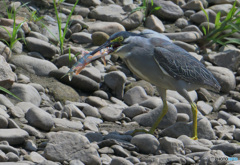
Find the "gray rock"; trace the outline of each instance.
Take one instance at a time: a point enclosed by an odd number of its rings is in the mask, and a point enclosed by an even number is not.
[[[203,11],[202,10],[198,12],[194,14],[193,14],[189,17],[191,18],[189,19],[195,23],[199,24],[203,22],[208,22],[208,21]],[[209,22],[213,23],[215,22],[216,14],[213,10],[209,9],[206,9],[207,15],[208,13],[209,21]]]
[[[196,145],[189,145],[185,146],[186,148],[187,149],[191,151],[192,152],[203,152],[210,151],[210,148],[203,146],[198,145],[194,144]]]
[[[3,151],[0,151],[0,161],[2,162],[6,162],[8,159],[6,155]]]
[[[66,119],[64,119],[54,118],[53,121],[54,119],[54,124],[56,128],[65,129],[80,130],[84,129],[83,128],[83,124],[79,121],[70,121]]]
[[[222,144],[218,144],[211,147],[211,150],[221,150],[221,151],[225,153],[223,154],[230,155],[231,155],[235,153],[239,153],[239,151],[240,147],[236,144],[232,143],[226,143]]]
[[[119,23],[115,22],[106,22],[103,21],[99,22],[90,22],[86,24],[89,26],[88,31],[91,33],[99,32],[103,32],[109,35],[111,35],[117,32],[124,31],[125,31],[125,30],[124,26]]]
[[[26,140],[25,145],[25,149],[29,151],[37,151],[38,148],[37,147],[35,143],[31,140]]]
[[[128,160],[124,159],[126,158],[118,157],[114,157],[110,163],[109,165],[133,165],[133,163],[132,163]]]
[[[8,119],[5,117],[1,115],[0,116],[0,128],[7,128],[8,126]]]
[[[12,53],[9,47],[7,46],[2,42],[0,42],[0,48],[1,56],[3,56],[7,62],[11,57]],[[2,59],[1,61],[3,61]]]
[[[89,17],[97,19],[102,21],[113,22],[117,22],[121,24],[128,30],[134,29],[134,28],[138,27],[141,23],[143,18],[143,14],[139,11],[137,11],[131,14],[128,14],[126,15],[124,10],[123,10],[121,6],[113,4],[111,4],[107,6],[98,6],[89,13]]]
[[[236,71],[240,65],[240,64],[239,60],[236,59],[240,59],[240,51],[236,49],[230,49],[232,50],[227,50],[220,52],[216,53],[212,53],[208,55],[210,61],[216,65],[219,66],[225,67],[233,71]]]
[[[156,16],[152,15],[151,15],[147,17],[145,23],[145,27],[149,29],[151,29],[157,32],[162,33],[165,31],[165,28],[161,20],[159,20]]]
[[[81,1],[81,4],[84,6],[90,7],[91,6],[97,6],[101,4],[101,1],[99,0],[94,0],[84,1],[85,0]]]
[[[12,116],[16,118],[22,118],[26,115],[25,114],[21,108],[17,106],[12,106],[14,107],[9,108],[9,111]]]
[[[143,101],[138,104],[141,106],[146,107],[152,109],[156,108],[160,105],[162,104],[162,99],[157,97],[149,97],[148,99]]]
[[[213,107],[203,101],[198,101],[197,103],[197,107],[200,112],[204,115],[206,115],[212,112],[213,108]]]
[[[192,122],[190,123],[184,123],[178,122],[173,125],[163,130],[160,134],[162,136],[168,136],[176,138],[180,136],[181,135],[186,135],[190,137],[192,136],[192,130],[193,130],[192,126]],[[209,121],[205,117],[203,118],[198,120],[198,138],[213,139],[215,139],[215,134],[213,130]]]
[[[93,94],[93,96],[97,96],[103,99],[108,100],[109,99],[108,95],[105,91],[101,90],[97,90],[99,91],[95,91]]]
[[[12,50],[13,52],[18,54],[22,53],[23,49],[23,44],[20,42],[18,41],[17,40],[13,46]]]
[[[85,135],[91,143],[95,141],[95,142],[99,142],[103,140],[103,138],[102,134],[101,134],[97,132],[89,132],[85,134]]]
[[[232,4],[222,4],[218,5],[214,5],[208,8],[211,9],[216,13],[221,12],[221,16],[226,16],[229,12],[233,6]]]
[[[57,52],[57,50],[54,46],[47,42],[33,37],[28,37],[24,40],[26,40],[28,50],[31,51],[35,52],[39,52],[43,57],[51,59]]]
[[[133,105],[133,106],[125,108],[122,112],[127,116],[127,117],[132,118],[136,116],[141,114],[146,113],[146,111],[144,107],[140,106]]]
[[[159,142],[153,135],[147,134],[141,134],[134,136],[131,141],[131,143],[137,146],[139,150],[139,152],[146,154],[155,154],[158,148],[160,143]]]
[[[69,54],[66,54],[62,55],[56,58],[54,62],[55,65],[59,68],[63,66],[65,66],[72,67],[77,61],[77,59],[74,54],[71,54],[71,60],[69,60]]]
[[[23,111],[25,113],[31,108],[35,107],[39,107],[29,102],[20,102],[15,105],[18,107],[20,107]]]
[[[125,103],[129,105],[131,105],[142,102],[143,101],[148,99],[149,97],[146,93],[144,89],[143,88],[139,86],[136,86],[132,88],[125,93],[124,98],[123,98]]]
[[[79,33],[75,33],[71,35],[71,39],[72,39],[74,43],[83,44],[92,43],[92,41],[91,34],[86,32],[77,32]]]
[[[39,106],[41,102],[41,97],[36,89],[30,85],[26,84],[24,84],[14,83],[11,89],[9,90],[17,96],[22,100],[26,102],[30,102],[37,106]]]
[[[7,41],[8,43],[10,41],[10,37],[7,32],[8,30],[11,35],[13,31],[13,28],[6,26],[2,26],[2,28],[0,28],[0,38]]]
[[[190,118],[187,114],[183,113],[178,113],[177,116],[177,121],[175,122],[189,122]]]
[[[172,138],[168,137],[164,137],[160,139],[159,140],[161,149],[165,151],[169,154],[179,154],[183,155],[185,154],[183,142],[177,139]]]
[[[177,92],[172,90],[167,90],[167,97],[168,95],[167,99],[168,101],[170,97],[172,97],[176,99],[177,100],[179,100],[177,101],[181,103],[185,103],[189,104],[189,102],[182,96]],[[196,91],[190,91],[189,93],[188,91],[189,97],[190,95],[191,100],[195,102],[196,101],[198,97]]]
[[[99,84],[95,81],[85,76],[81,75],[76,75],[74,74],[72,79],[70,82],[69,80],[67,76],[66,76],[62,78],[62,76],[68,71],[58,70],[54,70],[49,73],[49,76],[53,77],[64,83],[73,87],[77,89],[79,89],[83,91],[89,92],[93,92],[99,89]]]
[[[2,94],[0,94],[0,104],[6,106],[8,108],[10,108],[14,106],[14,105],[7,97]],[[5,115],[4,114],[4,116],[5,116]]]
[[[177,40],[185,42],[194,42],[198,40],[202,37],[201,34],[197,33],[199,32],[192,31],[190,32],[186,32],[170,33],[166,33],[166,36],[170,38],[172,40]]]
[[[99,70],[94,67],[87,67],[83,69],[80,74],[90,78],[99,83],[101,80],[101,74]]]
[[[182,29],[183,28],[187,26],[188,25],[188,21],[186,19],[182,18],[178,18],[175,23],[175,27],[176,25],[177,27]]]
[[[240,102],[232,99],[228,99],[226,102],[226,106],[229,112],[240,112]]]
[[[46,160],[45,158],[38,153],[36,152],[31,152],[28,156],[28,160],[29,160],[37,164],[45,162],[43,161]]]
[[[162,111],[163,105],[160,105],[160,106],[151,111],[150,111],[147,113],[139,115],[133,118],[133,121],[135,121],[141,125],[141,126],[150,127],[152,126],[160,115]],[[177,111],[175,107],[170,103],[168,103],[168,112],[163,118],[157,127],[161,129],[166,128],[172,125],[172,124],[176,123],[177,115]]]
[[[41,108],[37,108],[33,107],[32,109],[31,107],[25,115],[26,120],[27,119],[29,124],[35,127],[45,131],[49,131],[52,128],[54,123],[53,120],[52,116],[48,113],[42,109]]]
[[[96,132],[98,132],[99,131],[96,123],[92,121],[88,120],[84,121],[83,125],[84,123],[84,129],[86,130],[90,130]]]
[[[219,150],[213,150],[211,151],[205,152],[203,156],[201,157],[200,162],[199,164],[202,165],[214,164],[225,165],[227,162],[227,160],[223,159],[228,157],[221,151]]]
[[[45,136],[39,131],[35,128],[31,126],[24,124],[22,125],[22,129],[26,131],[26,133],[27,131],[30,136],[35,136],[35,137],[40,139],[41,137],[43,139]]]
[[[186,164],[186,160],[185,159],[172,154],[163,154],[159,155],[153,156],[148,156],[144,158],[142,158],[142,162],[146,162],[148,164],[157,164],[155,165],[159,164],[157,165],[162,164],[172,164],[176,163],[181,164]]]
[[[130,155],[130,153],[121,146],[119,145],[114,145],[110,147],[114,150],[114,154],[118,156],[125,157],[131,156]]]
[[[18,157],[19,156],[14,153],[10,152],[6,154],[7,158],[8,161],[11,162],[16,162],[20,161],[20,158]]]
[[[11,145],[20,145],[24,143],[25,141],[29,136],[29,134],[25,131],[21,129],[17,129],[13,128],[14,129],[0,129],[0,140],[2,141],[6,141]]]
[[[57,24],[51,24],[47,25],[44,25],[47,27],[42,29],[43,30],[42,34],[48,38],[51,43],[53,43],[57,45],[59,40],[59,33],[58,29]],[[49,22],[53,22],[55,21],[54,19]],[[44,17],[45,20],[46,16],[46,14]],[[62,33],[63,35],[63,32]]]
[[[49,39],[45,36],[40,33],[31,31],[30,32],[28,35],[28,37],[33,37],[44,41],[49,42]]]
[[[6,88],[6,89],[10,88],[15,80],[15,75],[12,71],[10,66],[9,65],[6,61],[4,57],[2,56],[0,56],[0,86]]]
[[[224,111],[219,111],[218,115],[218,119],[222,118],[223,119],[227,121],[232,115]]]
[[[235,129],[233,133],[233,136],[235,140],[239,141],[240,139],[240,129]]]
[[[125,84],[127,78],[125,74],[122,72],[118,71],[114,71],[109,73],[104,76],[104,81],[107,86],[111,89],[118,99],[123,99],[124,90]]]
[[[54,64],[46,60],[39,59],[24,55],[18,55],[11,58],[11,62],[16,65],[23,68],[31,73],[41,76],[48,76],[48,75],[52,70],[56,70],[57,68]]]
[[[240,128],[240,119],[238,117],[234,116],[230,116],[227,121],[227,124],[230,125],[234,125],[239,128]]]
[[[184,145],[184,146],[195,145],[199,145],[199,143],[196,143],[198,142],[185,135],[182,135],[177,138],[177,139],[182,141]]]
[[[69,118],[74,117],[80,118],[84,119],[85,117],[84,113],[75,105],[73,104],[68,104],[64,106],[64,108],[62,112],[66,112],[67,113]]]
[[[87,97],[85,101],[86,103],[96,107],[103,107],[108,105],[106,101],[103,99],[96,96],[91,96]]]
[[[222,67],[212,66],[208,66],[207,69],[212,72],[214,76],[218,81],[219,82],[221,87],[221,91],[227,93],[231,90],[235,89],[236,85],[236,82],[235,77],[232,71],[226,68]]]
[[[119,120],[123,117],[122,114],[122,110],[118,109],[115,108],[111,106],[106,106],[108,107],[104,107],[99,110],[100,113],[103,119],[109,121],[115,121]]]
[[[72,160],[68,163],[71,165],[84,165],[84,163],[79,160]]]
[[[104,147],[100,149],[98,149],[98,152],[101,154],[114,154],[114,150],[112,148],[108,147]]]
[[[95,148],[91,147],[90,143],[87,138],[83,136],[78,133],[65,132],[57,133],[52,132],[47,134],[49,141],[46,146],[44,150],[44,157],[48,159],[49,160],[60,162],[77,159],[75,160],[81,160],[84,164],[89,165],[100,165],[101,163],[99,156]]]
[[[191,10],[199,11],[200,10],[203,8],[204,10],[204,7],[201,1],[195,0],[191,1],[188,1],[185,5],[181,6],[182,8],[188,10],[188,9]]]
[[[97,108],[90,106],[85,106],[82,110],[82,111],[86,116],[90,116],[98,118],[102,117],[101,116]]]
[[[92,41],[94,45],[99,46],[106,42],[108,40],[109,36],[107,33],[103,32],[94,32],[92,35]]]
[[[157,7],[161,6],[160,10],[155,11],[152,13],[158,17],[158,18],[168,20],[176,20],[181,17],[182,17],[184,13],[183,12],[183,11],[179,6],[175,4],[171,1],[162,1],[154,0],[153,6],[152,6],[151,6],[151,2],[149,0],[149,6],[148,4],[149,9],[152,7],[155,8],[156,7]]]
[[[201,30],[195,25],[188,25],[190,26],[186,26],[186,27],[182,29],[182,32],[187,32],[194,31],[198,32],[202,37],[203,35],[203,34]]]

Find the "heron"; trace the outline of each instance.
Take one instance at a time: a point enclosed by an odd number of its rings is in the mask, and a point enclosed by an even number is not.
[[[172,41],[162,34],[155,34],[149,35],[149,31],[138,34],[126,31],[122,31],[114,34],[103,44],[91,52],[92,55],[104,49],[110,48],[108,54],[114,54],[120,57],[125,63],[132,73],[141,79],[145,80],[156,86],[163,103],[163,109],[153,125],[147,133],[153,134],[160,122],[168,111],[168,105],[166,97],[166,90],[175,90],[187,100],[191,106],[193,118],[193,134],[192,139],[198,139],[197,128],[197,115],[198,111],[196,105],[189,95],[188,91],[196,90],[202,87],[214,91],[220,91],[220,85],[211,72],[199,61],[185,50],[171,42]],[[139,130],[135,130],[134,133],[141,131]]]

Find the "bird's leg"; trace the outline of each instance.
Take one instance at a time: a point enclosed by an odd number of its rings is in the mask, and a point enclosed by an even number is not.
[[[133,131],[132,135],[136,134],[138,132],[143,132],[151,134],[153,134],[155,130],[161,121],[164,116],[165,116],[168,111],[168,107],[167,102],[165,99],[163,102],[163,107],[162,111],[160,115],[153,125],[149,131],[142,129],[137,129]]]
[[[191,108],[193,115],[193,135],[192,139],[195,140],[199,139],[198,138],[197,133],[197,112],[198,112],[196,104],[193,102],[191,104]]]
[[[163,107],[162,111],[160,115],[151,128],[149,132],[151,134],[153,134],[155,130],[161,121],[164,116],[165,116],[168,111],[168,107],[167,102],[165,99],[163,102]]]

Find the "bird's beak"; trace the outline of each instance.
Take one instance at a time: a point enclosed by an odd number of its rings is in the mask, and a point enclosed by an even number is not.
[[[75,75],[79,74],[86,65],[99,58],[103,58],[104,60],[104,64],[106,64],[105,59],[104,57],[109,54],[113,52],[115,50],[112,47],[112,45],[109,40],[102,45],[97,48],[91,52],[84,55],[76,62],[73,66],[63,77],[67,75],[68,75],[69,79],[69,81],[71,81],[73,76],[73,73],[77,74]]]

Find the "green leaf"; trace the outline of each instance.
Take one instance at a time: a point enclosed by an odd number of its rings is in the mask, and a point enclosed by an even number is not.
[[[239,44],[240,46],[240,39],[236,38],[224,38],[229,41],[226,41],[227,44],[231,43],[235,44]]]
[[[5,88],[0,86],[0,90],[12,96],[20,101],[22,101],[22,100],[11,92]]]
[[[202,27],[202,31],[203,30],[205,36],[207,34],[206,29],[203,25]]]
[[[218,12],[216,16],[215,23],[216,28],[219,28],[217,27],[221,24],[220,20],[221,16],[221,12]]]

